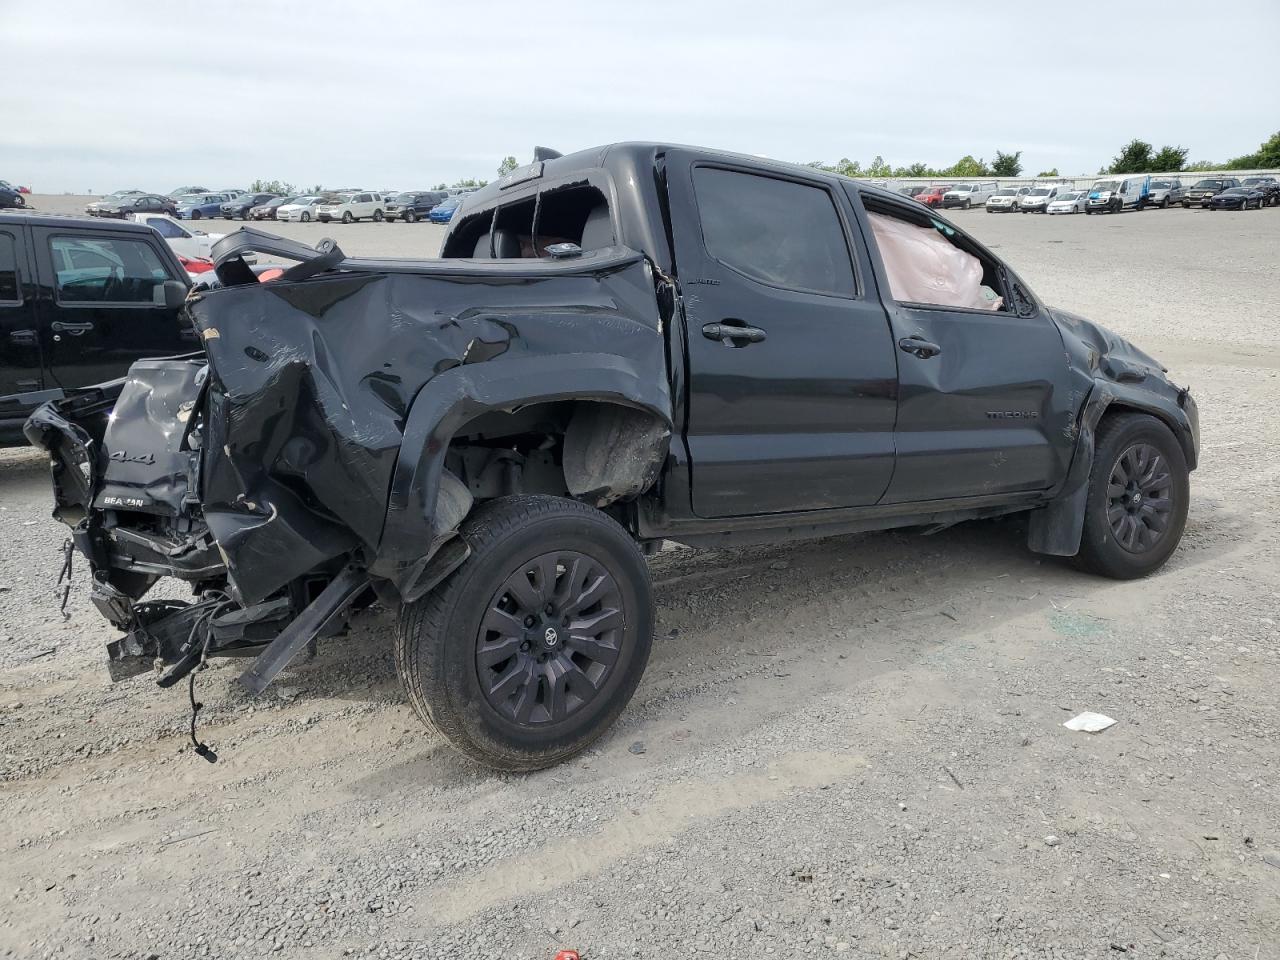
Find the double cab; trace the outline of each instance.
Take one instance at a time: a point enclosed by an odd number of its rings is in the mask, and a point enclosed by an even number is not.
[[[466,198],[433,260],[353,259],[330,239],[315,248],[246,227],[214,245],[220,288],[189,296],[186,311],[206,353],[134,364],[127,380],[69,394],[36,410],[25,432],[51,456],[56,514],[93,568],[91,600],[123,634],[107,650],[116,677],[152,671],[166,688],[212,656],[250,657],[238,683],[260,693],[294,657],[375,599],[397,614],[394,657],[413,709],[463,753],[500,769],[527,770],[562,761],[599,737],[626,706],[649,660],[655,617],[646,556],[667,540],[708,547],[897,528],[929,532],[978,518],[1024,513],[1029,547],[1115,579],[1140,577],[1161,567],[1181,539],[1199,447],[1197,404],[1152,357],[1100,325],[1047,304],[1014,269],[967,232],[911,199],[830,173],[748,156],[656,143],[626,143],[561,156],[549,151]],[[251,250],[293,265],[263,284],[242,259]],[[191,601],[143,598],[165,576],[191,585]]]

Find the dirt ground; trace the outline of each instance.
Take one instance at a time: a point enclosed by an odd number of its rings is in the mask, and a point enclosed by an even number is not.
[[[1018,521],[967,524],[925,539],[902,533],[842,537],[806,544],[717,551],[666,550],[651,561],[659,614],[654,657],[632,705],[587,756],[533,776],[500,776],[460,759],[416,722],[393,675],[390,611],[374,610],[254,701],[234,686],[234,662],[200,674],[201,732],[219,756],[214,766],[192,755],[186,687],[160,691],[147,677],[109,684],[102,645],[113,635],[88,602],[84,568],[78,565],[64,622],[55,585],[65,530],[52,520],[44,462],[26,450],[0,452],[0,956],[27,958],[551,957],[563,946],[593,958],[680,956],[755,957],[841,953],[850,958],[1174,958],[1220,960],[1280,958],[1280,713],[1276,695],[1280,650],[1280,208],[1254,212],[1150,211],[1111,217],[958,214],[954,219],[1007,258],[1043,298],[1108,325],[1163,360],[1199,400],[1204,442],[1184,544],[1164,570],[1143,582],[1106,582],[1026,551]],[[440,227],[375,224],[282,226],[278,231],[309,240],[333,235],[350,254],[431,255]],[[1100,735],[1067,731],[1061,723],[1084,709],[1119,721]]]

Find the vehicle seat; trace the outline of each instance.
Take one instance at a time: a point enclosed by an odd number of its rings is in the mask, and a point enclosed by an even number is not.
[[[521,248],[519,240],[512,231],[504,229],[493,230],[492,238],[493,244],[491,255],[490,244],[490,235],[486,233],[478,238],[471,257],[488,259],[494,256],[501,259],[513,259],[521,257]]]
[[[593,207],[587,217],[583,228],[581,241],[579,245],[584,252],[595,250],[614,245],[615,239],[612,223],[607,204],[601,203]]]

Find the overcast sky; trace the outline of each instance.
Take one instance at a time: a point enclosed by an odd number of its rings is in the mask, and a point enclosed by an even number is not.
[[[1218,10],[1203,2],[1024,4],[919,2],[909,5],[827,2],[730,0],[427,2],[186,2],[182,0],[0,0],[0,48],[6,95],[0,130],[0,178],[31,185],[37,192],[241,186],[258,177],[307,185],[417,188],[470,175],[490,179],[504,154],[527,162],[536,143],[565,151],[628,138],[692,143],[798,161],[851,159],[948,165],[967,152],[990,160],[996,149],[1022,150],[1025,173],[1056,167],[1064,174],[1093,173],[1131,138],[1187,146],[1193,159],[1219,160],[1253,151],[1279,124],[1280,0],[1235,0]]]

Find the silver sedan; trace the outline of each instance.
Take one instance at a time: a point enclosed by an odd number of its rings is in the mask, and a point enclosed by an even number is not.
[[[1072,214],[1085,212],[1086,209],[1088,190],[1079,190],[1065,193],[1056,198],[1047,205],[1046,212],[1051,215],[1056,214]]]

